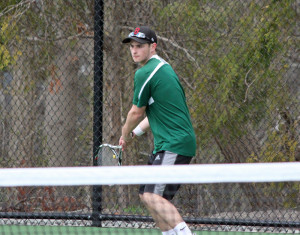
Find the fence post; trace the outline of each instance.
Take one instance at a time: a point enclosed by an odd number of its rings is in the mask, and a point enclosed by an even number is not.
[[[93,126],[93,165],[96,166],[97,164],[95,157],[97,153],[97,150],[102,141],[102,116],[103,86],[103,14],[103,0],[95,0],[94,4],[94,108],[93,115],[94,113],[93,121],[94,119]],[[93,185],[92,207],[93,211],[92,216],[92,226],[101,227],[102,200],[102,186]]]

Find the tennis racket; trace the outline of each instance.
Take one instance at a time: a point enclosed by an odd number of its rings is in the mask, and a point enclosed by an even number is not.
[[[96,158],[98,167],[99,166],[121,166],[122,164],[122,146],[118,145],[116,146],[108,144],[103,144],[99,146],[99,149]]]

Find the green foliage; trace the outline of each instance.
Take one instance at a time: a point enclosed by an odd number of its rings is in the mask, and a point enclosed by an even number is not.
[[[15,63],[18,58],[22,53],[18,50],[11,52],[10,45],[12,38],[13,40],[15,29],[15,23],[11,22],[9,17],[5,19],[0,21],[0,71],[4,71],[5,70],[11,65],[15,64]],[[18,37],[17,39],[19,41],[20,41]]]
[[[277,131],[273,131],[269,134],[264,146],[262,148],[260,155],[261,157],[257,156],[253,153],[247,160],[247,162],[253,163],[254,162],[291,162],[296,161],[295,157],[297,153],[297,148],[298,142],[293,133],[290,132],[292,132],[296,133],[294,124],[289,131],[284,131],[284,132],[281,130]]]
[[[148,216],[150,215],[148,211],[146,211],[144,207],[138,206],[136,206],[132,205],[134,206],[129,206],[123,209],[124,213],[131,215],[137,215],[135,214],[141,215]]]
[[[273,162],[294,161],[299,141],[295,122],[280,124],[279,131],[274,131],[275,123],[274,116],[278,116],[295,102],[286,87],[287,56],[292,46],[291,36],[295,27],[296,12],[292,7],[295,1],[271,1],[267,0],[259,1],[205,1],[189,0],[182,6],[180,1],[173,2],[156,13],[169,23],[159,31],[166,32],[171,31],[178,32],[175,37],[177,43],[188,51],[195,61],[188,58],[182,50],[177,49],[176,53],[183,58],[182,62],[174,69],[191,84],[194,89],[185,88],[190,106],[194,108],[191,112],[198,139],[197,140],[199,147],[207,153],[214,147],[211,143],[215,141],[226,160],[232,162],[236,159],[241,162]],[[288,208],[294,208],[299,190],[299,184],[285,184],[271,184],[261,190],[264,198],[274,197],[274,192],[290,192],[289,197],[285,197],[284,193],[277,195],[274,204]],[[248,130],[258,133],[265,131],[264,135],[265,139],[260,143],[240,143],[248,137],[254,134]],[[235,151],[241,146],[245,148],[250,155],[241,156],[243,151]],[[179,59],[174,55],[172,65]],[[258,129],[263,122],[264,130]],[[220,156],[216,161],[222,161]],[[233,146],[238,142],[240,146]],[[255,185],[255,189],[262,186]],[[169,58],[173,58],[171,52]]]
[[[266,142],[261,151],[260,156],[253,154],[247,158],[247,163],[266,162],[294,162],[298,144],[297,140],[289,135],[292,133],[286,132],[282,133],[282,130],[278,131],[273,131],[269,133],[268,138]],[[297,202],[296,198],[298,197],[300,188],[300,184],[297,182],[282,182],[280,183],[270,183],[269,186],[262,190],[263,194],[268,198],[274,197],[274,192],[279,192],[277,197],[278,199],[281,193],[283,199],[281,203],[284,208],[297,208]],[[286,197],[285,192],[288,192],[289,197]]]
[[[13,16],[14,9],[14,5],[19,3],[21,1],[13,0],[9,0],[0,2],[0,71],[7,70],[9,66],[14,65],[19,57],[23,54],[19,49],[13,49],[12,44],[21,44],[21,38],[18,36],[16,36],[19,29],[16,20]]]
[[[247,3],[231,1],[202,1],[190,0],[180,8],[180,2],[171,3],[159,13],[161,17],[168,20],[169,24],[166,26],[179,33],[177,37],[180,45],[188,50],[196,59],[197,64],[189,61],[179,65],[176,69],[182,76],[192,78],[190,82],[194,84],[195,90],[188,93],[189,101],[195,109],[192,113],[200,145],[205,145],[211,137],[217,137],[225,145],[246,134],[246,126],[251,125],[255,127],[263,120],[267,119],[270,111],[270,103],[275,107],[280,109],[285,107],[288,101],[287,96],[288,92],[281,85],[285,83],[283,76],[287,69],[285,65],[285,56],[288,51],[288,39],[290,34],[289,30],[294,29],[291,25],[295,16],[295,12],[291,7],[293,1],[263,1]],[[191,37],[198,39],[190,42]]]

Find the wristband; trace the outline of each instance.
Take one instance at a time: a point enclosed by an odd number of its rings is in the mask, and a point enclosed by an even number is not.
[[[133,130],[133,132],[136,136],[140,136],[144,134],[145,133],[141,128],[139,125]]]

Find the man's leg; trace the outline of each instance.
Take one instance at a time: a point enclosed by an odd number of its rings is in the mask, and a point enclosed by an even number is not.
[[[140,190],[140,197],[142,201],[145,205],[158,226],[164,234],[169,235],[190,235],[192,234],[190,230],[184,221],[176,208],[170,201],[175,195],[180,186],[179,184],[158,184],[154,185],[141,185]],[[151,165],[168,165],[185,164],[189,164],[192,158],[183,156],[167,151],[161,151],[150,157],[148,164]]]
[[[160,228],[162,232],[169,231],[171,232],[168,234],[183,234],[190,235],[192,234],[188,227],[183,220],[181,216],[175,206],[170,202],[164,198],[158,195],[151,193],[140,194],[140,197],[142,201],[145,205],[159,228]]]

